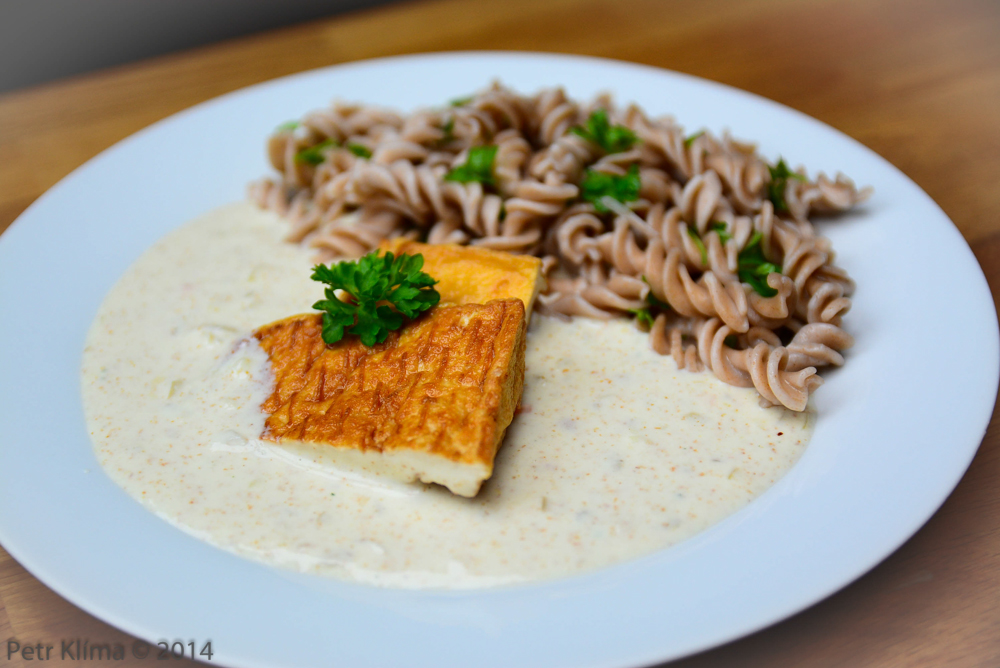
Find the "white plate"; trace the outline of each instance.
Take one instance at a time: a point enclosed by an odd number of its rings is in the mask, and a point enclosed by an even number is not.
[[[813,119],[769,101],[717,84],[647,67],[589,58],[525,54],[438,54],[355,63],[292,76],[227,95],[164,120],[118,144],[81,167],[32,205],[0,240],[0,543],[49,587],[96,616],[144,639],[212,640],[217,663],[244,666],[434,666],[605,667],[647,664],[692,653],[764,627],[812,604],[860,576],[910,537],[942,503],[968,466],[983,436],[998,388],[997,318],[987,284],[968,246],[941,210],[910,180],[870,150]],[[284,572],[233,556],[190,537],[143,509],[103,474],[92,452],[82,413],[78,378],[85,333],[104,295],[132,261],[166,232],[204,211],[242,197],[246,182],[267,172],[263,140],[276,124],[327,104],[332,96],[402,108],[435,105],[482,87],[495,77],[524,92],[559,83],[579,99],[610,89],[620,102],[635,101],[653,114],[674,113],[687,128],[731,129],[735,136],[759,141],[763,155],[831,173],[841,170],[876,192],[861,211],[823,227],[859,287],[846,323],[858,341],[842,371],[832,374],[815,396],[819,418],[813,442],[789,474],[750,506],[678,547],[590,574],[528,586],[458,593],[384,590]]]

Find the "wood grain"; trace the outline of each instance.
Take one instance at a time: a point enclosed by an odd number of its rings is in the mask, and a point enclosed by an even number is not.
[[[345,61],[412,52],[469,49],[508,49],[565,52],[611,57],[668,68],[723,82],[777,100],[832,125],[877,151],[918,183],[941,205],[970,243],[996,295],[1000,284],[1000,107],[1000,4],[991,1],[795,0],[679,0],[673,1],[513,0],[503,4],[456,0],[407,3],[276,31],[0,96],[0,231],[47,188],[98,152],[150,123],[205,99],[277,76]],[[978,455],[953,495],[919,533],[872,572],[825,601],[768,630],[674,664],[686,668],[718,666],[1000,666],[1000,604],[1000,427],[995,416]],[[30,644],[80,637],[132,646],[133,639],[79,610],[46,588],[0,549],[0,642],[11,636]],[[128,653],[123,665],[144,665]],[[918,278],[933,281],[933,266]],[[36,665],[14,658],[11,666]]]

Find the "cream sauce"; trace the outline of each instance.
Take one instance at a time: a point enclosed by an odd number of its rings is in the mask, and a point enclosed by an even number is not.
[[[523,409],[508,431],[492,477],[474,500],[458,497],[437,486],[399,483],[335,468],[318,455],[257,440],[266,417],[258,408],[272,386],[267,357],[247,335],[262,324],[309,309],[323,289],[310,279],[310,252],[281,241],[286,223],[245,203],[221,208],[171,233],[143,255],[108,294],[89,333],[81,375],[87,422],[99,461],[113,480],[160,517],[214,545],[276,566],[382,586],[468,588],[557,577],[602,567],[676,544],[740,509],[781,477],[800,456],[810,435],[809,415],[759,407],[755,391],[727,386],[710,375],[678,371],[672,359],[651,352],[645,335],[626,322],[560,321],[536,315],[529,333]]]

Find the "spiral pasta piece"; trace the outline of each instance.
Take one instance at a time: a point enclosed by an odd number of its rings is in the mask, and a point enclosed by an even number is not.
[[[662,355],[668,355],[672,357],[678,368],[694,372],[700,371],[704,368],[699,357],[697,345],[690,333],[690,323],[676,324],[669,324],[667,315],[662,313],[657,315],[650,330],[650,345],[653,350]]]
[[[690,371],[708,369],[726,383],[756,389],[764,402],[803,411],[811,393],[821,382],[817,368],[842,365],[853,339],[842,327],[856,286],[836,263],[830,242],[817,233],[810,216],[845,211],[864,201],[872,193],[839,173],[833,178],[766,161],[752,144],[704,130],[689,134],[671,117],[651,117],[635,104],[619,109],[607,94],[581,104],[556,87],[523,96],[496,83],[470,98],[404,115],[370,106],[339,103],[305,115],[297,125],[281,126],[268,140],[265,154],[278,175],[249,185],[248,198],[290,220],[289,241],[310,245],[325,259],[362,255],[385,239],[399,236],[541,256],[548,285],[538,302],[540,312],[563,317],[580,316],[601,319],[634,316],[649,333],[650,346]]]

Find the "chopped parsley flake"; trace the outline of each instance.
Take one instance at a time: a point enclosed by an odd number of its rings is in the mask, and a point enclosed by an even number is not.
[[[774,297],[778,292],[767,284],[767,276],[772,273],[781,273],[780,268],[776,265],[766,260],[761,249],[762,234],[758,231],[753,234],[744,249],[740,252],[738,260],[738,276],[741,281],[749,284],[755,292],[764,297]]]
[[[449,119],[443,124],[441,128],[444,133],[444,135],[439,142],[443,143],[451,142],[454,138],[454,118],[449,116]]]
[[[632,310],[628,310],[628,313],[634,316],[637,322],[651,328],[655,321],[653,316],[649,307]]]
[[[652,306],[665,310],[671,309],[670,305],[665,301],[659,300],[653,293],[651,289],[646,296],[646,302]],[[649,281],[645,275],[641,275],[641,280],[648,285]]]
[[[498,149],[496,145],[474,147],[469,150],[466,162],[450,170],[445,176],[445,180],[464,183],[479,182],[485,185],[495,185],[495,178],[493,172],[493,164]]]
[[[708,264],[708,258],[707,249],[703,241],[696,230],[696,228],[692,226],[688,226],[687,229],[688,233],[698,250],[700,254],[703,266]]]
[[[372,152],[368,148],[362,145],[355,143],[349,143],[345,146],[350,152],[359,157],[366,158],[371,158]]]
[[[633,164],[629,168],[627,175],[621,176],[591,170],[587,170],[580,186],[581,198],[585,201],[592,203],[598,212],[608,212],[608,208],[601,200],[605,197],[624,203],[638,199],[641,184],[637,165]]]
[[[768,166],[770,174],[771,180],[767,188],[767,196],[774,206],[775,211],[784,212],[788,210],[787,203],[784,195],[787,183],[789,178],[802,181],[806,180],[803,176],[790,170],[782,158],[780,158],[775,166]]]
[[[577,126],[572,128],[572,132],[599,146],[607,153],[616,153],[626,151],[637,141],[636,134],[623,125],[610,125],[606,111],[601,108],[591,113],[584,127]]]
[[[327,149],[335,147],[339,145],[334,139],[329,138],[311,147],[305,148],[297,152],[295,156],[295,161],[315,166],[320,164],[325,161],[326,157],[325,153]]]
[[[709,224],[708,229],[710,231],[715,231],[718,235],[722,244],[725,245],[728,240],[732,238],[732,235],[728,233],[726,223],[719,221],[714,221]]]
[[[705,134],[705,129],[697,132],[690,135],[684,139],[684,146],[689,148],[693,143],[698,138]]]

